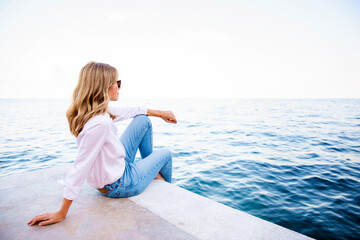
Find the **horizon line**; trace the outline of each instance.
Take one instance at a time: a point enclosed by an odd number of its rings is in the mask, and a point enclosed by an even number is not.
[[[217,97],[219,98],[213,97],[190,97],[181,98],[175,97],[173,98],[126,98],[118,99],[116,102],[123,100],[159,100],[168,99],[175,100],[179,99],[184,100],[190,99],[189,100],[197,99],[199,100],[224,99],[273,99],[360,99],[360,97]],[[8,98],[4,98],[0,97],[0,100],[71,100],[71,98],[54,98],[38,97],[22,98],[12,97]]]

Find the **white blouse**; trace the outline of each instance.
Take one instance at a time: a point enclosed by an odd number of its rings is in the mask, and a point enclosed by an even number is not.
[[[78,148],[77,156],[75,160],[72,168],[64,180],[57,181],[63,188],[63,197],[70,200],[74,200],[80,194],[81,188],[85,180],[91,186],[97,189],[102,188],[106,185],[117,181],[123,174],[125,167],[125,150],[117,135],[117,129],[114,122],[128,119],[136,116],[142,114],[146,115],[148,109],[144,107],[127,107],[109,106],[109,110],[111,114],[118,116],[115,120],[111,119],[109,114],[96,115],[87,122],[78,136],[76,140]]]

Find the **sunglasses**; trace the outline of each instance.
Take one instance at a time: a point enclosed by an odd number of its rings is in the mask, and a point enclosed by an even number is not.
[[[120,90],[121,87],[121,80],[117,80],[117,85]]]

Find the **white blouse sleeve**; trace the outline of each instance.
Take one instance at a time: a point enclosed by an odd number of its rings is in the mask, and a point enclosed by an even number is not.
[[[106,130],[107,129],[105,123],[100,122],[88,129],[84,132],[79,134],[83,134],[82,136],[78,136],[79,140],[77,157],[76,158],[73,167],[67,175],[64,181],[60,179],[59,184],[63,186],[63,197],[70,200],[74,200],[80,194],[81,188],[83,184],[89,173],[94,161],[100,152],[105,142],[106,136],[107,135]]]
[[[132,118],[138,115],[146,115],[147,113],[147,108],[145,107],[127,107],[113,106],[109,106],[109,109],[110,113],[117,116],[115,120],[114,120],[115,122],[125,120],[129,118]]]

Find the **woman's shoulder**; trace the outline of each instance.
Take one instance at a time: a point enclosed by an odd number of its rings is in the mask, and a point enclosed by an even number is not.
[[[86,131],[92,128],[97,127],[104,128],[108,126],[111,121],[111,120],[108,114],[107,113],[105,114],[100,114],[96,115],[90,119],[86,122],[83,128],[83,132],[84,130]]]

